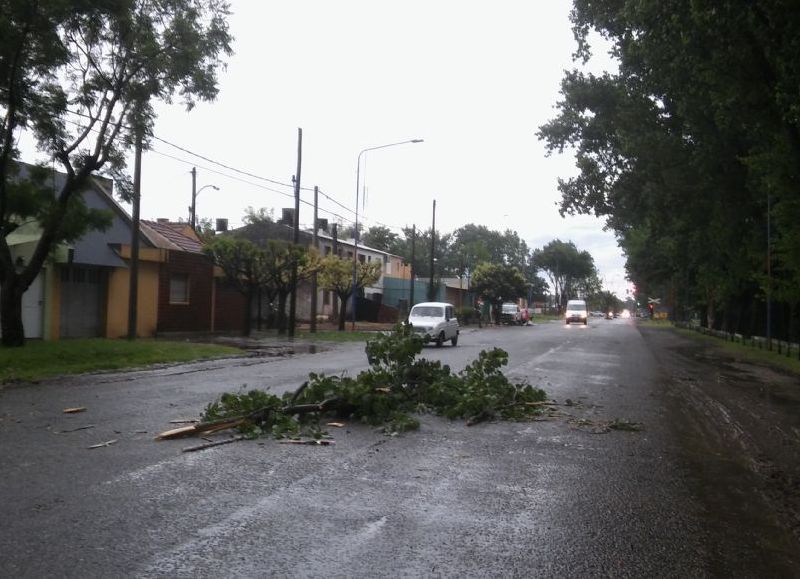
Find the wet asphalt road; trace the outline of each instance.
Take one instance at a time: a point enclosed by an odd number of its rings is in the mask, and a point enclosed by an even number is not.
[[[768,499],[752,492],[755,482],[729,465],[730,447],[703,434],[697,426],[709,422],[688,412],[675,385],[676,360],[664,358],[659,336],[648,338],[629,320],[597,320],[584,327],[555,323],[465,330],[457,347],[427,347],[421,355],[440,359],[459,370],[483,349],[498,346],[509,351],[508,377],[544,388],[559,405],[555,416],[537,422],[466,425],[425,416],[419,432],[391,438],[355,423],[334,431],[336,444],[329,447],[293,446],[269,440],[241,442],[195,453],[181,453],[188,441],[153,442],[153,435],[171,427],[170,420],[196,417],[221,391],[268,386],[277,393],[296,388],[310,372],[355,374],[367,365],[362,345],[346,344],[313,353],[199,363],[137,372],[78,377],[0,389],[0,577],[757,577],[798,576],[796,537],[767,515]],[[606,428],[615,419],[641,423],[644,429],[635,433]],[[62,409],[87,406],[85,413],[64,415]],[[90,445],[113,440],[110,446],[89,450]],[[691,436],[703,437],[704,445],[693,444]],[[725,488],[715,493],[714,480]]]

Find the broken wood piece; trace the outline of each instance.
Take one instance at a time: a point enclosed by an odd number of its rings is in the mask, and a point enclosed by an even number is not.
[[[332,440],[303,440],[289,439],[279,441],[280,443],[285,444],[313,445],[317,445],[324,446],[331,445],[336,442]]]
[[[526,406],[557,406],[561,405],[554,401],[538,401],[536,402],[527,402],[523,404]]]
[[[192,424],[200,422],[198,419],[176,419],[169,422],[172,424]]]
[[[196,431],[195,425],[190,425],[169,430],[159,433],[155,438],[156,440],[160,440],[180,437],[181,436],[188,436],[195,433]]]
[[[82,430],[94,428],[95,426],[94,424],[90,424],[88,425],[82,426],[70,429],[65,430],[57,431],[58,434],[69,433]]]
[[[244,435],[240,435],[228,439],[216,441],[212,441],[204,444],[184,448],[181,452],[192,452],[209,448],[239,441],[247,439]]]
[[[118,439],[113,439],[108,441],[90,446],[88,449],[93,449],[110,446],[111,445],[116,443]]]
[[[67,408],[63,409],[63,413],[70,414],[74,413],[78,413],[86,411],[88,409],[85,407],[69,407],[71,408]]]
[[[155,437],[156,440],[163,440],[188,436],[199,434],[208,434],[227,429],[234,428],[243,424],[249,419],[246,417],[238,417],[203,423],[198,423],[162,432]]]
[[[346,426],[346,424],[342,422],[330,422],[325,425],[333,427],[341,428]]]

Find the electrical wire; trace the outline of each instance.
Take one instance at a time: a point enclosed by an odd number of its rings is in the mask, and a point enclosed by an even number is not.
[[[200,167],[205,171],[290,198],[294,198],[294,184],[284,182],[252,173],[215,160],[151,133],[152,140],[161,142],[182,152],[232,172],[261,181],[284,187],[291,188],[292,192],[282,191],[232,175],[223,172],[209,167]],[[318,193],[335,205],[353,215],[357,215],[357,211],[346,206],[318,187]],[[361,214],[361,222],[371,222],[403,234],[404,227],[386,224]],[[188,165],[194,165],[194,163],[151,147],[148,151]],[[317,206],[317,210],[345,222],[353,222],[354,218],[346,217],[332,210]],[[92,119],[90,115],[77,111],[67,109],[65,112],[81,118]],[[67,119],[63,120],[80,128],[86,128],[83,124]],[[120,128],[132,134],[133,129],[129,126],[123,124]],[[300,203],[313,208],[313,203],[301,198]],[[314,191],[314,188],[306,187],[300,187],[301,191]],[[98,132],[97,128],[92,128],[91,132]]]

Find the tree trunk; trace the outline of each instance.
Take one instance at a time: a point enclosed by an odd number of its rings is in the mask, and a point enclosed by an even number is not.
[[[253,299],[254,292],[250,290],[245,293],[245,298],[246,302],[244,322],[243,329],[243,334],[245,337],[249,337],[251,332],[251,311]]]
[[[345,331],[346,316],[347,302],[347,297],[339,296],[340,300],[338,327],[338,331]]]
[[[24,337],[24,329],[22,319],[22,296],[24,292],[21,288],[18,276],[12,274],[8,276],[5,282],[0,289],[0,322],[2,329],[2,346],[7,347],[19,347],[24,346],[25,342]]]
[[[706,293],[707,297],[707,327],[711,330],[715,329],[714,325],[716,321],[715,316],[715,311],[716,305],[714,299],[714,297],[711,292],[707,291]]]
[[[280,292],[278,296],[278,310],[277,314],[278,326],[278,334],[282,335],[286,333],[287,329],[286,309],[286,305],[288,294],[284,292]]]

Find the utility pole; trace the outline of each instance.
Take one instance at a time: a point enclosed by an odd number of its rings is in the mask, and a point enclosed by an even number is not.
[[[139,241],[140,213],[141,181],[142,129],[139,125],[136,130],[134,177],[133,187],[132,227],[129,287],[128,330],[127,339],[134,340],[137,336],[138,300]]]
[[[331,226],[332,244],[332,251],[335,256],[339,257],[338,236],[338,224],[334,222]],[[339,321],[339,310],[338,297],[335,292],[331,292],[332,296],[331,301],[332,311],[334,312],[334,316],[337,322]]]
[[[197,195],[196,188],[196,167],[193,167],[191,171],[192,177],[192,192],[190,212],[190,220],[191,228],[195,231],[196,223],[196,199]]]
[[[302,129],[298,127],[297,169],[294,184],[295,205],[294,220],[293,242],[295,250],[299,244],[299,217],[300,195],[301,170],[302,150]],[[297,289],[298,279],[297,260],[293,259],[291,278],[292,292],[290,304],[289,323],[289,329],[288,334],[289,338],[293,338],[295,333],[296,313]]]
[[[768,350],[772,351],[771,312],[771,214],[771,197],[768,193],[767,198],[767,262],[766,266],[767,274],[766,303],[766,337]]]
[[[435,252],[436,236],[435,224],[436,204],[436,200],[433,200],[433,214],[431,234],[430,270],[430,281],[428,291],[428,297],[429,301],[435,301],[434,275]]]
[[[415,225],[416,224],[412,225],[411,244],[411,257],[410,270],[411,278],[410,287],[409,310],[414,307],[415,293],[415,246],[416,234]]]
[[[311,278],[311,304],[310,333],[316,333],[317,311],[317,272],[315,268]],[[318,186],[314,186],[314,205],[312,246],[316,251],[318,247]]]

